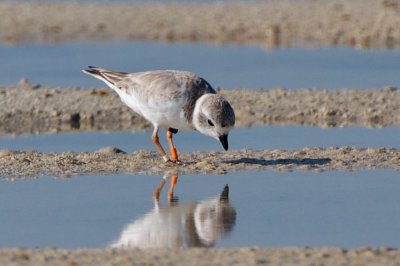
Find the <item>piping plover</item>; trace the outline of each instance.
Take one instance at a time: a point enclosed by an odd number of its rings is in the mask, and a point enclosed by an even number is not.
[[[120,96],[121,99],[127,106],[153,124],[154,128],[151,139],[157,147],[165,161],[171,161],[159,141],[158,134],[159,129],[163,128],[167,129],[167,138],[170,148],[172,162],[180,163],[171,135],[177,133],[178,129],[189,130],[191,129],[196,130],[203,134],[210,136],[220,141],[224,149],[228,151],[228,133],[234,127],[235,121],[235,116],[234,111],[228,101],[221,96],[216,94],[216,92],[208,82],[202,78],[190,72],[173,70],[165,70],[130,73],[119,72],[102,69],[97,67],[89,66],[83,72],[103,81]]]

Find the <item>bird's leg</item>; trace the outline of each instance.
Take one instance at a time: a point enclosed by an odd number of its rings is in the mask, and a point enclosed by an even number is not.
[[[167,140],[169,144],[170,148],[171,155],[172,161],[173,161],[177,163],[181,163],[178,158],[178,155],[175,147],[173,143],[173,133],[175,133],[178,131],[175,129],[169,128],[167,132]]]
[[[158,128],[159,127],[155,126],[153,133],[151,137],[151,138],[153,142],[159,150],[165,162],[171,161],[170,160],[168,156],[165,151],[161,145],[159,141],[158,134]]]
[[[175,199],[173,194],[174,192],[174,188],[177,182],[178,178],[177,176],[172,176],[171,178],[169,191],[168,192],[168,198],[169,202],[173,202],[176,201],[176,197]]]
[[[155,201],[159,201],[159,197],[162,190],[166,182],[166,177],[163,177],[160,183],[156,189],[153,193],[153,198]]]
[[[172,176],[171,179],[167,197],[169,202],[172,203],[177,202],[178,198],[176,197],[174,197],[174,188],[177,183],[178,177],[179,176]],[[167,176],[164,176],[158,186],[153,193],[153,197],[154,203],[155,203],[157,207],[158,205],[160,194],[167,181]]]

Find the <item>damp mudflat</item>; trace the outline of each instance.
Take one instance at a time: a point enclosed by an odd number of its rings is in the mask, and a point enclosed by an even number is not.
[[[238,247],[253,246],[266,247],[289,246],[335,246],[347,248],[366,246],[381,246],[400,247],[400,213],[398,188],[400,184],[397,171],[387,170],[372,170],[368,171],[348,172],[337,171],[320,173],[304,172],[275,172],[267,171],[230,173],[226,175],[179,175],[172,196],[169,192],[171,177],[166,177],[164,186],[160,193],[157,201],[154,193],[164,182],[162,176],[126,175],[84,176],[65,179],[45,177],[34,180],[0,181],[1,247],[49,247],[70,248],[122,246],[126,244],[143,247],[158,246],[193,246]]]

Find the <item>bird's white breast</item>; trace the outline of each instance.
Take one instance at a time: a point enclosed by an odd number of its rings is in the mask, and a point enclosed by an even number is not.
[[[133,90],[130,90],[127,92],[117,89],[116,91],[120,97],[123,102],[134,111],[145,118],[146,120],[150,121],[153,125],[157,125],[161,128],[166,128],[170,127],[178,129],[190,130],[191,128],[184,116],[182,108],[184,105],[186,100],[186,96],[184,95],[181,97],[171,100],[165,100],[163,101],[157,98],[157,95],[151,95],[151,97],[146,97],[138,93]]]

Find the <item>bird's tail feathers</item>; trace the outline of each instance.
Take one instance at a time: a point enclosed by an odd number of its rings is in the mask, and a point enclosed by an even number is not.
[[[88,66],[87,68],[82,70],[83,73],[90,75],[105,82],[106,81],[104,77],[101,73],[107,70],[93,66]]]
[[[127,73],[108,70],[101,68],[93,66],[88,66],[87,68],[82,70],[83,72],[84,73],[92,76],[108,84],[109,85],[114,85],[125,77]]]

